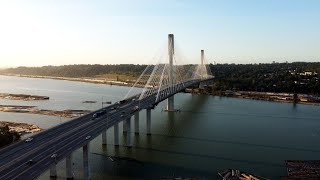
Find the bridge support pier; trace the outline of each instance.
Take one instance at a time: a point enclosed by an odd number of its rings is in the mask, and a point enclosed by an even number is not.
[[[83,165],[84,171],[83,169],[84,175],[84,179],[86,180],[90,180],[91,178],[90,170],[89,161],[89,143],[83,146]]]
[[[50,167],[50,177],[54,178],[58,177],[57,176],[56,163],[54,164]]]
[[[127,123],[125,119],[123,122],[122,120],[123,126],[123,133],[126,133],[127,131]]]
[[[139,134],[139,111],[137,111],[136,113],[135,111],[134,118],[134,130],[135,134]]]
[[[73,179],[72,168],[72,154],[69,154],[66,158],[66,172],[67,180],[69,180]]]
[[[119,146],[119,123],[117,123],[119,122],[115,123],[114,128],[114,144],[115,146]]]
[[[172,96],[168,98],[167,103],[167,110],[168,112],[172,112],[175,111],[174,106],[174,96]]]
[[[102,145],[107,145],[107,134],[106,130],[102,132]]]
[[[146,109],[146,123],[147,131],[147,135],[151,135],[151,109]]]
[[[131,138],[131,117],[126,119],[126,123],[127,127],[126,125],[127,129],[126,128],[127,132],[127,134],[126,132],[127,136],[127,147],[132,147]]]

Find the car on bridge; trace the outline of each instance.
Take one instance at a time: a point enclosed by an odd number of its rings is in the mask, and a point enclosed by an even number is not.
[[[99,117],[105,114],[106,114],[106,110],[104,110],[94,113],[91,119],[92,120],[94,120]]]
[[[56,158],[57,156],[56,152],[55,154],[53,154],[52,153],[51,158]]]
[[[30,137],[26,139],[25,142],[30,142],[34,139]]]
[[[126,99],[119,101],[119,104],[123,104],[127,102],[127,99]]]
[[[34,162],[31,158],[27,163],[27,165],[32,165]]]
[[[139,110],[140,109],[139,106],[134,106],[132,109],[133,112],[135,112]]]

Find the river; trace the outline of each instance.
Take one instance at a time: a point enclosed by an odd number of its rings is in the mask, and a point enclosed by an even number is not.
[[[120,148],[113,148],[113,128],[108,129],[107,134],[108,145],[103,148],[101,144],[101,136],[94,139],[90,145],[90,164],[93,179],[159,179],[164,176],[172,176],[195,177],[207,179],[218,179],[217,172],[227,168],[238,169],[273,179],[277,179],[287,174],[284,165],[284,161],[290,159],[298,159],[311,160],[320,159],[320,107],[316,106],[241,99],[225,97],[180,93],[175,96],[175,106],[182,111],[178,113],[171,113],[163,112],[166,102],[160,103],[152,112],[152,136],[146,136],[146,127],[145,110],[140,112],[140,135],[132,134],[133,140],[133,148],[125,148],[125,140],[120,133]],[[116,102],[124,97],[130,88],[126,87],[57,80],[0,76],[0,93],[19,93],[49,96],[51,100],[45,101],[20,101],[0,99],[0,105],[34,105],[40,108],[57,110],[70,109],[85,109],[92,110],[101,108],[101,101],[109,101]],[[0,120],[35,124],[42,128],[46,129],[69,120],[65,118],[40,115],[8,113],[0,112]],[[82,179],[82,150],[80,149],[73,153],[73,166],[75,179]],[[64,161],[58,163],[58,178],[62,180],[65,176]],[[124,160],[113,162],[109,160],[107,156],[117,156],[131,158],[135,161]],[[49,179],[49,173],[45,172],[39,179]],[[94,104],[83,104],[85,100],[99,101]],[[120,132],[122,131],[122,125],[120,125]]]

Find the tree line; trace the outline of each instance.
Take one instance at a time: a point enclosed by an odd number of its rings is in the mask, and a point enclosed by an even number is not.
[[[100,64],[88,65],[81,64],[79,65],[72,65],[54,66],[32,67],[21,67],[5,69],[0,71],[0,73],[5,74],[29,75],[40,76],[68,77],[76,78],[85,77],[93,77],[99,75],[107,74],[111,73],[120,74],[133,75],[137,76],[148,66],[144,65],[134,65],[130,64],[112,65],[98,65]]]
[[[3,126],[1,127],[0,128],[0,148],[9,144],[20,139],[20,134],[14,131],[10,131],[8,126]]]
[[[250,91],[281,92],[295,93],[320,94],[320,88],[319,82],[320,74],[320,62],[295,62],[293,63],[254,64],[209,64],[209,68],[215,77],[213,87],[215,91],[233,90]],[[47,66],[39,67],[22,67],[0,70],[1,74],[31,75],[42,76],[71,77],[75,77],[79,78],[84,77],[94,77],[98,75],[108,74],[108,73],[129,75],[138,77],[148,65],[135,65],[131,64],[111,65],[82,65]]]
[[[296,62],[294,63],[284,63],[262,64],[219,64],[215,65],[211,64],[209,66],[215,78],[214,90],[218,91],[231,90],[251,91],[274,92],[278,92],[316,94],[320,94],[320,86],[319,82],[320,74],[320,62]]]

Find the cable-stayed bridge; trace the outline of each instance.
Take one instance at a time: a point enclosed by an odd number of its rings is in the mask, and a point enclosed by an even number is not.
[[[177,111],[174,107],[174,95],[192,86],[202,86],[203,83],[210,81],[214,78],[204,61],[204,50],[201,51],[201,60],[199,65],[184,65],[178,63],[178,59],[175,55],[174,42],[174,38],[173,34],[169,34],[168,39],[168,49],[165,61],[161,61],[154,65],[149,65],[143,72],[129,91],[124,99],[116,103],[49,129],[39,133],[24,141],[19,142],[0,150],[0,180],[23,179],[33,179],[38,177],[45,171],[50,169],[50,177],[57,177],[56,163],[66,158],[66,179],[73,179],[72,166],[72,152],[82,147],[83,149],[83,163],[84,179],[91,179],[89,158],[89,145],[91,140],[102,134],[102,144],[106,145],[106,129],[114,127],[114,145],[119,147],[119,123],[123,122],[123,130],[127,132],[127,145],[129,149],[132,145],[131,138],[131,128],[137,135],[139,132],[139,112],[146,109],[147,134],[151,136],[151,112],[158,103],[167,99],[167,111]],[[130,119],[134,115],[134,127],[132,128]]]

